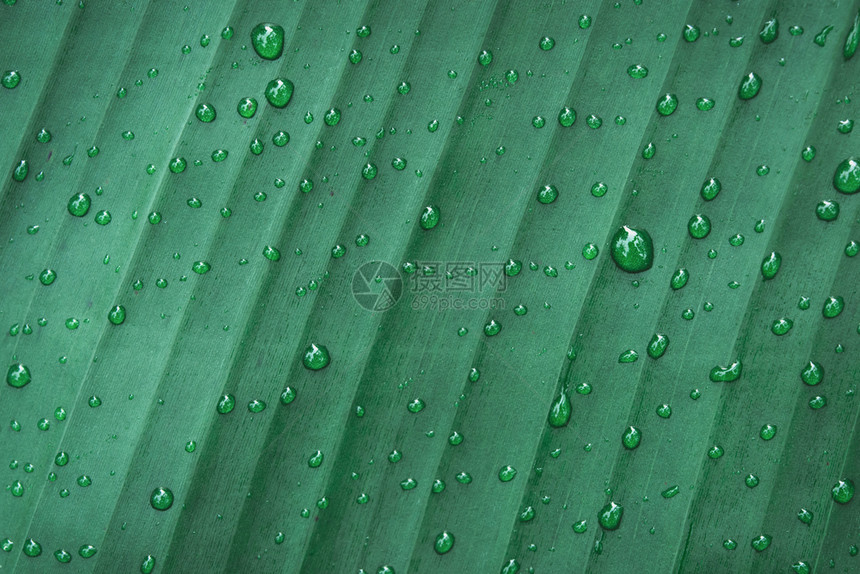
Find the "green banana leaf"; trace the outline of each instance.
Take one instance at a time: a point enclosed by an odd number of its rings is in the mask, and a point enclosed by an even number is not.
[[[860,150],[852,130],[856,114],[860,5],[856,0],[747,2],[654,0],[538,2],[491,0],[331,1],[3,0],[0,11],[0,269],[0,345],[7,377],[0,390],[0,570],[25,573],[80,572],[378,573],[860,572],[860,519],[853,486],[860,480],[860,245]]]

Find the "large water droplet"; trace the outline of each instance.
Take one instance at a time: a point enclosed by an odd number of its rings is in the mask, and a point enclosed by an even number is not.
[[[673,275],[670,281],[670,285],[672,289],[677,290],[683,288],[687,283],[689,279],[689,271],[685,268],[679,268]]]
[[[27,385],[31,380],[31,374],[28,367],[20,363],[9,366],[7,373],[6,380],[7,384],[15,388],[21,388]]]
[[[833,178],[833,185],[839,191],[846,194],[852,194],[856,192],[860,189],[860,163],[854,157],[850,157],[843,160],[836,168]]]
[[[760,76],[754,72],[750,72],[745,76],[742,79],[738,89],[738,97],[742,100],[748,100],[754,98],[759,92],[762,84],[762,80]]]
[[[624,510],[622,506],[614,502],[610,502],[602,508],[598,514],[598,520],[601,527],[607,530],[616,530],[620,525]]]
[[[268,60],[274,60],[280,57],[283,51],[284,43],[284,29],[279,25],[268,23],[260,23],[253,28],[251,35],[252,45],[256,53],[262,58]]]
[[[277,78],[270,81],[267,85],[265,91],[265,96],[267,100],[273,107],[280,108],[286,107],[290,101],[294,91],[294,84],[289,79],[283,78]]]
[[[428,230],[434,228],[439,223],[440,217],[440,211],[438,207],[433,205],[430,205],[425,207],[420,217],[419,224],[422,229]]]
[[[647,230],[622,226],[615,234],[611,242],[611,255],[613,260],[621,270],[631,273],[637,273],[650,269],[653,263],[653,242]]]
[[[777,39],[779,31],[779,23],[776,16],[773,16],[764,23],[760,31],[759,36],[762,42],[765,44],[771,43]]]
[[[761,273],[765,281],[768,280],[776,276],[781,266],[781,255],[775,251],[772,252],[762,260],[761,267]]]
[[[671,93],[667,93],[660,97],[656,105],[657,112],[663,116],[669,116],[677,109],[678,103],[678,99],[676,95]]]
[[[630,426],[622,433],[622,443],[625,448],[629,450],[636,449],[640,444],[642,435],[641,431],[635,427]]]
[[[571,418],[572,408],[570,400],[565,390],[563,389],[553,402],[548,417],[548,421],[551,427],[558,428],[566,426]]]
[[[157,510],[164,511],[170,508],[173,504],[174,496],[172,492],[169,488],[161,487],[157,487],[151,492],[150,501],[152,507]]]
[[[711,227],[711,223],[708,217],[702,214],[694,214],[688,222],[688,231],[691,237],[695,239],[703,239],[710,233]]]
[[[825,318],[834,318],[842,312],[844,308],[844,299],[840,296],[830,296],[825,302],[822,309],[822,313]]]
[[[545,204],[549,204],[555,201],[558,196],[558,192],[557,188],[553,185],[546,185],[538,191],[537,198],[540,203]]]
[[[770,545],[772,538],[771,536],[762,534],[752,540],[751,543],[752,548],[759,552],[763,551]]]
[[[68,202],[68,210],[71,215],[78,217],[82,217],[86,215],[90,208],[91,204],[91,199],[89,195],[85,193],[78,193],[70,198]]]
[[[806,384],[811,386],[818,385],[823,380],[824,374],[824,368],[820,364],[810,360],[807,365],[801,370],[801,380]]]
[[[307,369],[316,371],[322,369],[328,365],[330,361],[330,355],[328,350],[325,346],[312,343],[307,347],[303,356],[303,364]]]
[[[741,376],[742,370],[742,362],[738,360],[728,367],[716,366],[710,371],[709,377],[712,382],[732,382],[737,380]]]
[[[647,352],[650,357],[657,359],[663,356],[670,342],[668,337],[666,335],[655,333],[649,343],[647,348]]]
[[[852,500],[855,492],[855,485],[853,481],[849,479],[845,479],[843,480],[839,480],[833,487],[831,491],[833,500],[838,503],[842,504],[846,504]]]
[[[434,544],[434,550],[439,554],[444,554],[450,551],[453,547],[455,540],[454,535],[446,530],[437,535]]]

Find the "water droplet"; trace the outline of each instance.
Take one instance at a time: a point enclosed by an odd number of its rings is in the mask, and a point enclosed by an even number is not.
[[[539,42],[539,46],[542,51],[549,51],[554,47],[555,43],[554,39],[550,37],[542,37]]]
[[[13,89],[20,83],[21,77],[19,71],[15,70],[8,70],[3,73],[2,79],[0,79],[0,83],[4,88],[9,89]]]
[[[303,364],[307,369],[315,371],[322,369],[328,365],[330,361],[330,355],[328,350],[325,346],[312,343],[306,348],[302,359]]]
[[[553,185],[546,185],[538,191],[537,198],[540,203],[545,204],[549,204],[555,201],[558,196],[558,192],[557,188]]]
[[[760,436],[763,440],[768,441],[774,438],[777,431],[777,426],[770,424],[766,424],[761,427],[760,432]]]
[[[809,400],[808,404],[811,409],[817,410],[823,408],[827,402],[825,397],[821,396],[816,396]]]
[[[447,531],[443,531],[437,535],[434,544],[434,550],[439,554],[445,554],[451,550],[455,541],[453,534]]]
[[[701,188],[700,194],[704,200],[709,201],[715,199],[721,190],[721,183],[719,179],[712,177],[704,182]]]
[[[761,273],[764,280],[768,280],[774,278],[780,269],[781,263],[781,255],[775,251],[772,252],[762,260],[761,267]]]
[[[691,237],[695,239],[703,239],[710,233],[711,227],[711,223],[708,217],[702,214],[694,214],[688,222],[688,231]]]
[[[816,216],[823,221],[833,221],[837,219],[839,214],[839,205],[836,201],[824,200],[817,204],[816,209]]]
[[[307,462],[310,468],[318,468],[322,464],[324,457],[323,453],[317,449],[310,457]]]
[[[801,380],[808,385],[814,386],[821,382],[824,378],[824,367],[814,361],[810,361],[800,372],[800,380]]]
[[[657,359],[663,356],[670,342],[668,337],[662,334],[655,333],[648,344],[647,351],[648,355],[654,359]]]
[[[642,151],[642,155],[643,159],[649,160],[649,159],[653,158],[656,152],[656,145],[652,142],[648,142]]]
[[[683,288],[687,283],[689,279],[689,271],[685,268],[679,268],[673,275],[670,281],[670,285],[672,289],[677,290]]]
[[[790,331],[793,326],[793,320],[786,318],[781,318],[774,320],[771,329],[774,335],[781,336],[786,334]]]
[[[109,312],[108,315],[109,322],[115,325],[119,325],[123,323],[126,317],[126,313],[125,308],[121,305],[114,306]]]
[[[678,99],[676,95],[671,93],[667,93],[659,98],[656,105],[656,109],[659,114],[663,116],[669,116],[675,111],[678,105]]]
[[[37,557],[42,553],[42,548],[40,544],[31,538],[24,542],[23,550],[24,554],[29,557]]]
[[[759,37],[764,44],[768,44],[771,43],[777,39],[779,31],[779,23],[777,18],[774,16],[764,23],[759,33]]]
[[[408,403],[407,408],[408,411],[414,414],[420,412],[425,408],[426,404],[424,400],[420,398],[416,398]]]
[[[78,193],[70,198],[68,205],[68,210],[71,215],[78,217],[82,217],[86,215],[89,210],[91,203],[91,199],[89,195],[85,193]]]
[[[566,107],[559,112],[558,119],[559,124],[563,127],[568,127],[572,126],[575,122],[576,118],[576,113],[574,109]]]
[[[572,409],[571,402],[566,392],[563,388],[560,393],[555,399],[551,405],[548,417],[548,422],[551,427],[558,428],[566,426],[569,422],[571,417]]]
[[[247,407],[250,413],[258,413],[263,411],[267,406],[265,402],[257,399],[253,399],[248,403]]]
[[[602,119],[594,114],[590,114],[586,119],[586,123],[590,129],[599,129],[602,124]]]
[[[294,91],[294,84],[289,79],[283,78],[275,78],[268,83],[265,90],[265,96],[267,100],[273,107],[280,108],[286,107],[290,101]]]
[[[824,47],[826,43],[826,39],[829,32],[833,29],[833,25],[826,25],[814,38],[814,43],[819,46]]]
[[[367,163],[362,169],[361,173],[362,177],[366,180],[371,180],[375,178],[378,173],[378,167],[373,163]]]
[[[640,444],[642,435],[641,431],[635,427],[630,426],[622,433],[622,443],[625,448],[629,450],[636,449]]]
[[[748,100],[754,98],[759,92],[762,84],[762,80],[760,76],[754,72],[750,72],[745,76],[742,79],[738,89],[738,97],[742,100]]]
[[[771,536],[762,534],[752,540],[751,543],[752,548],[759,552],[763,551],[770,545],[772,538]]]
[[[621,270],[631,273],[637,273],[650,269],[653,263],[653,242],[647,230],[622,226],[615,234],[611,242],[611,255],[613,260]]]
[[[31,374],[28,367],[20,363],[11,365],[10,365],[10,366],[7,372],[6,380],[7,384],[15,388],[21,388],[27,385],[31,380]]]
[[[858,41],[860,41],[860,11],[858,11],[854,18],[853,24],[846,37],[843,49],[843,55],[845,60],[849,60],[854,54],[858,46]]]
[[[701,97],[696,100],[696,107],[701,111],[708,111],[712,109],[715,105],[715,101],[709,98],[705,97]]]
[[[680,489],[678,485],[675,485],[661,492],[662,497],[667,499],[671,498],[675,496],[679,493]]]
[[[484,328],[484,332],[486,336],[494,336],[498,334],[502,328],[501,324],[496,321],[491,319],[488,323],[485,324]]]
[[[831,296],[825,302],[822,311],[823,316],[826,318],[833,318],[839,315],[844,308],[844,299],[840,296],[835,297]]]
[[[280,57],[283,51],[284,43],[284,30],[281,26],[264,22],[257,25],[251,30],[251,39],[252,45],[256,53],[262,58],[268,60],[274,60]]]
[[[216,112],[215,108],[211,104],[205,103],[200,103],[195,110],[195,114],[199,121],[206,123],[210,123],[216,119]]]
[[[648,73],[648,69],[640,64],[635,64],[629,66],[627,70],[628,75],[632,78],[637,79],[641,79],[647,77]]]
[[[257,110],[258,104],[255,98],[247,97],[240,100],[237,106],[237,111],[240,116],[247,119],[252,118],[255,114]]]
[[[709,377],[712,382],[732,382],[737,380],[741,376],[742,370],[742,362],[738,360],[733,363],[728,367],[718,366],[713,367],[710,372]]]
[[[836,168],[833,179],[833,185],[839,191],[846,194],[852,194],[856,192],[860,189],[860,164],[854,157],[850,157],[843,160]]]
[[[601,527],[607,530],[616,530],[620,525],[624,510],[622,506],[614,502],[610,502],[602,508],[598,514],[598,521]]]
[[[503,482],[508,482],[512,480],[516,476],[517,472],[515,468],[509,465],[501,468],[498,474],[499,480]]]
[[[618,360],[619,363],[632,363],[638,361],[638,353],[632,349],[628,349],[621,353]]]
[[[226,394],[220,397],[216,405],[216,409],[219,414],[228,414],[234,409],[235,405],[235,397],[231,394]]]
[[[152,507],[157,510],[162,511],[169,509],[172,505],[174,500],[174,496],[172,492],[169,488],[161,487],[157,487],[151,492],[150,501]]]
[[[440,211],[438,207],[433,205],[429,205],[424,208],[419,220],[419,224],[421,228],[426,230],[433,229],[439,223],[440,217]]]
[[[695,42],[699,38],[700,34],[700,30],[697,26],[688,24],[684,26],[683,35],[684,39],[688,42]]]

